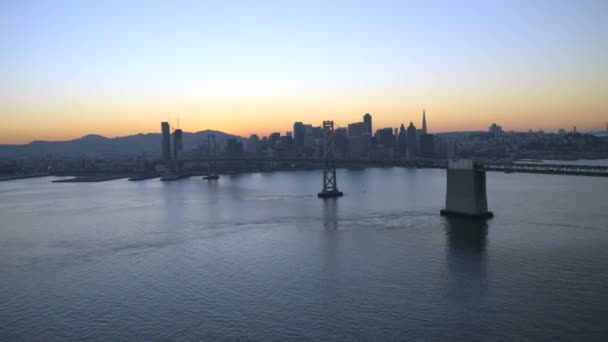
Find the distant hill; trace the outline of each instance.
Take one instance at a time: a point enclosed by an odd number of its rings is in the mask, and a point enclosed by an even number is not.
[[[87,135],[77,139],[65,141],[34,141],[28,144],[20,145],[0,145],[0,158],[9,159],[20,157],[40,157],[48,155],[68,157],[72,157],[100,155],[131,155],[135,154],[146,153],[150,156],[159,156],[161,152],[161,144],[162,138],[160,133],[151,133],[143,134],[139,134],[121,137],[109,138],[98,135]],[[189,151],[205,143],[209,134],[215,134],[216,142],[218,146],[222,146],[228,138],[235,138],[241,140],[241,137],[218,131],[209,130],[205,130],[193,133],[185,132],[183,134],[184,151]]]

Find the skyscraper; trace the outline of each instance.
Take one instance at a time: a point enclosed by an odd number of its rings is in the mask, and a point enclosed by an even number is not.
[[[407,137],[406,130],[403,124],[401,124],[398,136],[398,152],[400,156],[406,156]]]
[[[166,161],[171,160],[171,152],[170,131],[170,127],[168,122],[161,122],[162,142],[162,159]]]
[[[369,153],[371,145],[371,134],[367,130],[367,126],[365,122],[359,122],[357,123],[352,123],[348,125],[349,150],[351,157],[358,158],[367,157]]]
[[[416,128],[411,121],[410,124],[407,129],[407,145],[408,157],[411,158],[415,157],[418,153],[417,144],[417,133]]]
[[[423,109],[423,113],[422,126],[422,134],[426,135],[428,133],[427,130],[426,117],[425,113],[425,109]]]
[[[394,138],[393,129],[389,127],[390,128],[385,128],[377,130],[376,135],[376,143],[386,148],[390,148],[394,147],[394,143],[395,139]]]
[[[295,145],[300,148],[304,146],[305,134],[305,125],[301,122],[295,122],[293,126],[293,136]]]
[[[371,134],[372,132],[372,118],[370,114],[368,113],[366,113],[363,117],[363,122],[364,122],[366,127],[366,131]]]
[[[337,157],[344,158],[347,156],[348,148],[348,133],[347,128],[336,128],[334,132],[335,142],[335,153]]]
[[[173,134],[173,159],[176,160],[180,160],[182,155],[183,149],[183,133],[181,129],[176,129]]]

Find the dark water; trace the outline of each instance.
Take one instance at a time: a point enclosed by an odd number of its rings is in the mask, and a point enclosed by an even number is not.
[[[375,169],[338,171],[343,198],[325,201],[315,198],[321,182],[320,171],[249,174],[221,178],[218,183],[191,179],[169,183],[152,180],[134,183],[122,180],[93,184],[51,184],[49,178],[0,183],[0,340],[15,341],[95,340],[104,341],[334,340],[349,341],[446,340],[571,340],[608,340],[608,179],[582,177],[488,173],[488,199],[496,217],[486,223],[446,219],[438,215],[445,197],[445,170]]]

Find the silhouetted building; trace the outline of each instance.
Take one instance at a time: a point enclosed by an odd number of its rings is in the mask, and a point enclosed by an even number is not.
[[[376,131],[374,142],[372,144],[372,159],[394,159],[394,149],[395,139],[392,128],[383,128]]]
[[[428,133],[427,130],[427,125],[426,120],[425,109],[423,109],[423,113],[422,126],[422,134],[424,135]]]
[[[363,122],[358,122],[356,123],[352,123],[348,125],[348,136],[351,137],[355,137],[360,136],[365,132],[367,132],[366,124]]]
[[[321,127],[319,126],[315,126],[317,127],[312,127],[312,132],[313,136],[315,139],[319,139],[322,138],[322,134],[323,132]]]
[[[366,131],[371,135],[372,131],[372,118],[370,114],[368,113],[366,113],[363,117],[363,122],[364,122],[366,127]]]
[[[250,154],[256,154],[260,152],[261,150],[260,141],[259,137],[255,134],[253,134],[245,141],[244,146],[244,152]]]
[[[424,134],[420,136],[420,151],[421,155],[428,157],[435,155],[434,136],[431,134]]]
[[[292,150],[294,143],[293,139],[290,133],[292,132],[286,132],[289,134],[282,136],[280,136],[278,140],[275,144],[275,150],[279,151],[284,154]]]
[[[385,128],[377,130],[376,135],[376,144],[378,145],[382,145],[382,147],[386,148],[390,148],[394,147],[394,142],[395,140],[392,128]]]
[[[235,138],[231,138],[227,140],[226,151],[226,153],[230,156],[237,156],[242,155],[243,151],[243,143],[239,141]]]
[[[402,123],[399,130],[397,148],[399,156],[406,156],[407,154],[407,149],[406,151],[407,145],[407,137],[406,130],[403,124]]]
[[[310,150],[315,149],[316,142],[315,140],[316,138],[315,133],[316,133],[312,125],[308,124],[304,125],[304,133],[305,131],[304,138],[304,146],[305,148]]]
[[[336,157],[343,158],[345,158],[348,154],[348,136],[347,129],[345,128],[338,128],[334,130],[335,144],[335,153]]]
[[[370,151],[371,143],[371,134],[367,130],[367,125],[363,122],[359,122],[357,123],[353,123],[348,125],[349,150],[351,157],[358,158],[364,158],[368,156]]]
[[[183,134],[181,129],[176,129],[173,134],[173,160],[177,160],[181,159],[183,151]]]
[[[408,156],[409,158],[413,158],[417,156],[418,154],[417,137],[417,133],[416,128],[411,121],[410,124],[407,129],[407,146]]]
[[[171,143],[170,138],[171,140],[170,131],[170,127],[168,122],[161,122],[162,142],[162,159],[166,161],[171,160]]]
[[[280,133],[278,132],[274,132],[268,136],[268,143],[271,147],[275,145],[278,141],[280,138]]]
[[[497,123],[493,123],[489,128],[488,130],[491,135],[496,138],[497,138],[503,135],[503,131],[501,126],[496,124]]]
[[[304,146],[305,134],[305,127],[303,123],[301,122],[295,122],[293,128],[293,136],[296,147],[300,148]]]

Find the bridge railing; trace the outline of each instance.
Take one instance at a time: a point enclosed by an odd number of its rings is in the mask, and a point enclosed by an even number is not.
[[[499,162],[475,161],[476,169],[480,171],[515,173],[529,173],[552,174],[575,175],[608,177],[608,166],[598,166],[563,164],[525,163]],[[338,158],[334,159],[336,166],[389,166],[420,168],[437,168],[446,169],[448,166],[448,160],[442,160],[421,159],[409,160],[384,160],[362,159],[351,159]],[[297,163],[316,164],[320,166],[324,163],[322,158],[300,157],[228,157],[184,159],[183,162],[208,162],[212,161],[216,163],[229,162],[250,162]]]
[[[488,171],[511,172],[533,173],[552,174],[575,175],[608,177],[608,167],[604,166],[577,165],[567,164],[519,163],[510,163],[506,164],[496,163],[483,163],[478,165],[478,170]]]

